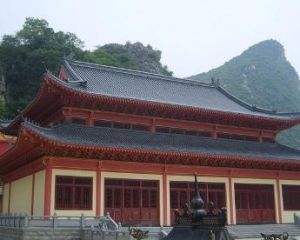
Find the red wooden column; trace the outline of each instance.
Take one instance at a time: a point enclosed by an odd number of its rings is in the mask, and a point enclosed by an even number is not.
[[[97,167],[96,174],[96,216],[98,217],[100,216],[101,200],[101,162],[99,162]]]
[[[277,223],[282,223],[282,207],[281,202],[282,204],[282,199],[283,195],[281,198],[280,189],[279,174],[280,173],[277,173],[276,180],[277,196],[278,208],[277,207],[279,222]]]
[[[228,190],[229,188],[229,196],[230,212],[230,224],[234,224],[234,213],[233,211],[234,207],[233,202],[233,198],[232,194],[234,189],[232,187],[232,180],[231,171],[229,171],[229,180],[228,182],[229,186]]]
[[[50,161],[46,161],[48,162],[45,162],[45,181],[44,198],[44,216],[50,216],[51,212],[51,198],[52,178],[52,167]]]
[[[168,191],[167,184],[168,184],[167,180],[166,167],[164,168],[163,179],[163,184],[162,182],[163,188],[163,195],[162,193],[163,201],[163,226],[167,226],[168,213],[167,208],[168,210],[167,197]]]
[[[31,216],[33,216],[34,212],[34,203],[35,187],[35,172],[33,169],[32,176],[32,187],[31,202]]]
[[[9,182],[9,191],[8,195],[9,193],[8,198],[8,213],[11,213],[11,182]]]

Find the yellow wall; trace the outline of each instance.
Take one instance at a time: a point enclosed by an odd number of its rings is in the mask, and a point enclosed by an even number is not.
[[[300,185],[300,181],[292,180],[281,180],[279,181],[280,189],[281,203],[280,201],[282,212],[282,222],[285,223],[293,223],[294,221],[294,213],[299,214],[300,214],[300,210],[298,211],[285,211],[283,207],[282,189],[282,185]]]
[[[163,196],[162,175],[152,174],[144,174],[124,173],[106,172],[102,172],[101,175],[101,193],[100,191],[101,197],[101,210],[100,215],[104,215],[104,207],[105,209],[104,202],[104,179],[107,178],[113,178],[132,179],[151,180],[158,180],[159,182],[159,186],[160,192],[159,196],[160,204],[160,210],[159,208],[160,216],[160,225],[163,225]]]
[[[55,212],[57,215],[66,216],[79,216],[83,213],[86,216],[95,216],[96,214],[96,172],[94,171],[74,170],[67,170],[53,169],[52,173],[51,194],[51,209],[50,213],[52,216]],[[54,209],[55,199],[55,179],[57,175],[68,176],[92,177],[93,179],[93,193],[92,210],[58,210]]]
[[[232,178],[232,190],[233,207],[234,224],[236,224],[236,213],[235,208],[236,210],[235,203],[235,194],[234,185],[235,183],[254,184],[268,184],[273,185],[274,192],[275,208],[275,219],[278,224],[279,222],[279,218],[278,207],[279,205],[277,197],[277,193],[276,180],[270,179],[261,179],[243,178]]]
[[[33,215],[36,216],[43,216],[44,212],[44,198],[45,180],[45,172],[43,169],[42,171],[35,173],[35,177],[34,192],[34,202]]]
[[[8,209],[9,193],[9,184],[5,184],[3,188],[3,213],[8,213]]]
[[[30,215],[31,213],[31,208],[32,188],[32,175],[25,177],[12,182],[11,185],[11,203],[10,207],[11,213],[26,213]]]
[[[230,215],[231,209],[230,211],[230,206],[229,201],[230,203],[229,196],[229,182],[228,178],[224,177],[214,177],[202,176],[198,176],[198,182],[207,183],[225,183],[226,198],[227,218],[229,225],[230,223]],[[170,225],[171,223],[170,203],[170,181],[179,181],[194,182],[194,176],[173,176],[169,175],[168,177],[167,175],[167,213],[168,217],[167,221],[167,225]]]

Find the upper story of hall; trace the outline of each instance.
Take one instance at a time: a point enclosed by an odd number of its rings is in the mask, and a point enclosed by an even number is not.
[[[250,105],[231,95],[218,85],[202,83],[196,81],[165,76],[137,71],[99,65],[75,61],[64,61],[59,75],[55,76],[48,71],[45,75],[39,91],[35,98],[20,115],[16,117],[8,127],[10,131],[17,132],[23,118],[28,118],[44,127],[50,127],[67,121],[92,127],[122,128],[143,131],[158,132],[189,135],[263,142],[273,142],[278,132],[300,122],[300,113],[285,113],[262,109]]]

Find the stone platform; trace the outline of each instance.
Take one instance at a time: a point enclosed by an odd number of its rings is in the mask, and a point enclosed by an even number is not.
[[[262,239],[260,233],[269,234],[281,234],[284,232],[288,232],[289,236],[289,239],[292,239],[292,237],[300,236],[300,225],[292,224],[261,224],[259,225],[230,225],[226,226],[228,230],[230,236],[234,239],[246,239],[244,238]]]
[[[77,229],[71,228],[56,229],[42,228],[28,228],[30,229],[7,227],[0,227],[0,240],[54,240],[52,239],[61,240],[91,240],[90,235],[84,234],[84,230]],[[300,239],[300,225],[290,224],[264,224],[262,225],[230,225],[226,226],[229,234],[232,239],[262,239],[259,233],[272,234],[270,233],[280,234],[284,232],[289,232],[289,240],[296,239]],[[163,237],[162,232],[163,230],[166,234],[171,231],[172,227],[158,228],[148,228],[144,227],[143,230],[150,230],[149,239],[154,240],[159,240]],[[119,239],[130,240],[129,234],[122,234],[117,236],[116,234],[106,234],[104,237],[96,234],[93,240],[112,240]],[[125,227],[123,230],[126,231]],[[183,238],[183,240],[187,238]]]

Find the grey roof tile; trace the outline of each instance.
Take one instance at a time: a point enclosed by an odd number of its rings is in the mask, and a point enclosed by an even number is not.
[[[214,139],[206,137],[192,136],[172,134],[146,132],[120,129],[116,129],[96,127],[90,127],[73,124],[67,122],[61,125],[50,128],[39,127],[27,122],[23,122],[24,126],[49,139],[64,143],[77,145],[78,144],[93,147],[91,146],[113,147],[138,150],[160,151],[186,153],[220,155],[270,159],[291,160],[300,160],[300,151],[286,147],[277,143],[263,143],[246,141],[222,139]]]
[[[200,83],[196,81],[171,77],[131,70],[105,66],[75,61],[65,61],[64,66],[69,76],[68,86],[88,93],[129,99],[140,100],[158,103],[185,106],[204,109],[237,113],[266,117],[285,118],[289,118],[300,117],[300,113],[287,113],[275,114],[274,112],[253,107],[229,94],[223,89],[208,84]]]

